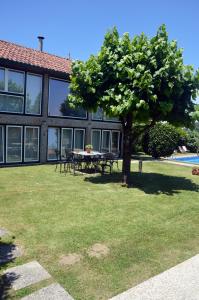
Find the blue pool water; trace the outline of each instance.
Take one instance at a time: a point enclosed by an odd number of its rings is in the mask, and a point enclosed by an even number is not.
[[[199,156],[192,156],[188,157],[181,157],[173,158],[173,160],[181,162],[195,164],[199,164]]]

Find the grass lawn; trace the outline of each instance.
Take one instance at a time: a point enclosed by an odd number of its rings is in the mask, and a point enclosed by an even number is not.
[[[40,166],[8,168],[0,168],[0,227],[4,227],[15,235],[15,242],[24,248],[24,255],[13,262],[6,265],[3,269],[31,261],[36,259],[52,276],[53,280],[61,284],[76,300],[107,299],[135,285],[152,276],[161,272],[199,252],[199,176],[191,176],[191,168],[179,166],[158,162],[143,162],[144,174],[137,174],[137,163],[132,163],[133,172],[132,177],[133,187],[128,189],[121,187],[118,183],[120,179],[120,173],[104,176],[80,175],[74,176],[69,174],[65,175],[54,171],[54,166],[50,165]],[[107,256],[100,259],[95,257],[89,257],[87,250],[97,242],[107,246],[110,250]],[[76,264],[69,266],[60,265],[60,258],[70,253],[82,254],[82,259]],[[17,299],[42,286],[46,285],[50,282],[45,281],[40,284],[10,294],[10,298]]]

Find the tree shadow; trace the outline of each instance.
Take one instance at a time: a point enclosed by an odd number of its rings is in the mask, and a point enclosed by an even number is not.
[[[10,242],[11,243],[5,243],[0,241],[0,266],[6,267],[12,262],[16,259],[15,258],[19,256],[19,251],[18,247],[14,244]],[[9,292],[12,287],[12,284],[18,277],[19,276],[14,273],[7,273],[3,275],[0,275],[0,299],[4,300],[10,298]]]
[[[154,194],[156,195],[161,194],[172,195],[180,193],[184,190],[185,191],[192,191],[199,192],[199,185],[196,184],[189,179],[185,177],[172,176],[156,173],[146,173],[132,172],[130,181],[129,188],[136,188],[148,194]],[[88,177],[84,180],[96,184],[119,183],[121,183],[122,174],[117,172],[110,174],[112,175],[108,174],[102,176]]]

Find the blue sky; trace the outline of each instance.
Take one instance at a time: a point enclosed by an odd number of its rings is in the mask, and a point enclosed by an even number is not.
[[[62,56],[68,56],[69,51],[72,58],[85,60],[92,54],[97,53],[102,43],[104,35],[108,29],[116,25],[120,33],[129,32],[132,37],[137,34],[144,32],[149,36],[153,36],[162,23],[166,24],[170,39],[176,39],[180,47],[184,48],[184,60],[185,64],[192,64],[195,68],[199,68],[199,43],[198,24],[199,0],[167,0],[163,1],[157,0],[144,0],[140,1],[130,0],[56,0],[1,0],[0,35],[0,39],[6,40],[21,44],[29,47],[38,48],[37,36],[41,35],[45,36],[44,47],[44,51],[56,54]]]

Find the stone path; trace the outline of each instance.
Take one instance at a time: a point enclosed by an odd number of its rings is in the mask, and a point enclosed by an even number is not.
[[[199,255],[197,255],[160,274],[136,286],[129,290],[108,300],[199,300]]]
[[[34,262],[27,263],[23,265],[11,268],[6,270],[4,273],[8,281],[12,281],[11,285],[14,290],[18,290],[20,289],[39,282],[42,280],[50,278],[52,276],[36,261],[32,261]],[[12,280],[14,276],[15,280]]]
[[[52,284],[35,292],[28,296],[22,298],[21,300],[75,300],[64,290],[63,286],[62,288],[59,284]]]

